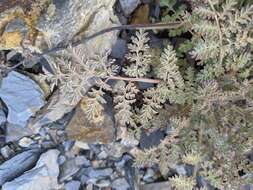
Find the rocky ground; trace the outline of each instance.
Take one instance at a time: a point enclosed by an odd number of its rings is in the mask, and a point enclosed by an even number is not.
[[[39,77],[39,72],[32,63],[27,63],[26,68],[21,67],[8,73],[1,81],[0,94],[1,101],[0,108],[0,185],[3,190],[45,190],[54,189],[77,190],[96,190],[100,189],[107,190],[133,190],[137,189],[144,190],[171,190],[169,183],[162,180],[158,166],[142,168],[133,167],[135,149],[144,149],[157,145],[165,135],[165,131],[155,131],[148,135],[144,131],[141,135],[140,142],[133,137],[125,136],[124,130],[118,129],[115,123],[110,96],[105,106],[104,121],[99,123],[89,121],[84,111],[85,97],[77,106],[65,106],[61,101],[61,95],[56,91],[52,94],[46,84],[42,83]],[[40,12],[46,0],[33,2],[40,2],[36,9],[30,4],[12,0],[8,1],[4,0],[0,2],[0,31],[5,36],[0,40],[1,61],[11,65],[18,63],[21,59],[20,53],[25,53],[19,45],[21,41],[25,41],[27,49],[45,49],[47,42],[52,47],[62,42],[67,42],[71,39],[79,37],[74,34],[81,35],[85,27],[87,33],[91,35],[94,31],[119,24],[131,24],[146,23],[149,15],[156,19],[159,6],[151,0],[120,0],[116,2],[108,0],[104,0],[104,6],[96,1],[80,5],[81,0],[66,1],[62,3],[55,1],[55,7],[50,5],[46,12]],[[112,46],[111,56],[120,65],[124,60],[124,55],[127,50],[126,45],[132,33],[123,31],[119,33],[113,32],[93,40],[83,47],[89,57]],[[190,169],[180,165],[175,167],[177,173],[185,175]],[[153,45],[159,45],[160,40],[153,36]],[[40,34],[34,35],[34,29],[40,30]],[[34,25],[27,27],[27,23],[32,21]],[[17,16],[13,19],[13,11]]]

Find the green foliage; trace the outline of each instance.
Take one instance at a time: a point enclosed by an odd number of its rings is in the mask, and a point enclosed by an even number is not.
[[[253,64],[252,59],[253,27],[252,23],[253,17],[253,6],[246,1],[240,2],[233,0],[220,1],[216,0],[197,0],[191,1],[191,11],[187,13],[184,5],[176,5],[176,1],[162,0],[161,4],[165,10],[163,20],[182,21],[186,23],[179,29],[169,31],[169,37],[175,37],[187,31],[191,33],[190,37],[175,45],[168,45],[155,55],[149,45],[148,33],[142,30],[137,31],[128,47],[129,52],[126,56],[127,63],[123,67],[122,75],[127,82],[120,81],[112,88],[105,82],[116,73],[117,69],[105,55],[98,56],[93,60],[86,60],[82,57],[84,52],[73,49],[63,56],[58,58],[54,68],[56,74],[49,78],[53,85],[60,85],[60,90],[66,94],[66,99],[68,104],[78,101],[87,91],[82,84],[92,76],[96,78],[96,88],[92,88],[89,94],[90,106],[87,110],[92,117],[96,117],[102,110],[101,104],[105,103],[103,97],[104,93],[111,91],[114,101],[115,118],[119,127],[125,127],[131,136],[139,137],[140,129],[145,128],[146,132],[157,129],[170,128],[169,132],[159,145],[145,150],[139,150],[135,157],[135,166],[142,167],[157,164],[163,177],[168,179],[174,188],[180,190],[189,190],[196,189],[196,177],[201,176],[214,188],[234,190],[240,188],[242,184],[252,183],[251,178],[253,170],[253,164],[248,158],[248,153],[252,150],[253,138],[253,86],[252,73]],[[180,164],[192,166],[194,173],[190,176],[176,174],[172,177],[168,177],[169,171],[175,171],[175,166]],[[147,79],[155,81],[149,88],[139,89],[139,81],[147,83]],[[199,189],[207,189],[206,186]],[[242,3],[246,7],[241,7]]]

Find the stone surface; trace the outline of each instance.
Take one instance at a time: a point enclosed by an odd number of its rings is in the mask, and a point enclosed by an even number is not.
[[[75,159],[71,159],[69,160],[68,160],[65,162],[61,168],[60,177],[60,182],[64,182],[63,181],[71,179],[72,176],[77,173],[80,168],[79,167],[76,163]]]
[[[170,182],[161,182],[157,183],[154,183],[142,185],[141,184],[139,189],[142,190],[156,190],[154,189],[161,190],[170,190],[172,189],[169,183]]]
[[[0,110],[0,125],[4,124],[6,121],[6,116],[4,112],[2,111],[4,110]]]
[[[59,154],[59,151],[55,149],[51,149],[53,150],[48,150],[47,152],[42,154],[36,165],[33,169],[29,170],[19,177],[14,179],[13,181],[7,182],[2,186],[2,190],[26,190],[30,189],[43,190],[55,189],[59,189],[57,178],[59,174],[59,168],[57,163],[57,159]]]
[[[8,122],[6,129],[6,142],[16,141],[20,139],[25,136],[29,136],[32,135],[33,132],[32,131],[30,128],[24,127],[18,126],[20,125],[10,124]]]
[[[65,184],[65,190],[79,190],[80,186],[81,186],[81,182],[79,181],[71,181]]]
[[[11,157],[11,155],[15,152],[7,145],[3,147],[2,147],[0,151],[2,156],[6,159],[9,159],[7,158]]]
[[[127,46],[126,41],[122,39],[118,39],[112,48],[111,56],[114,58],[123,59],[127,49]]]
[[[1,98],[8,108],[8,115],[7,119],[9,123],[16,124],[25,127],[28,119],[38,111],[44,104],[44,100],[43,93],[39,86],[33,81],[28,77],[17,72],[13,71],[8,74],[8,77],[3,78],[1,87],[0,88],[0,96]]]
[[[34,166],[34,165],[38,159],[40,154],[40,150],[36,149],[35,150],[31,150],[23,152],[15,156],[9,160],[0,165],[0,187],[4,183],[11,180],[20,175],[24,172],[30,169]]]
[[[67,135],[70,139],[75,140],[81,141],[87,143],[108,143],[113,142],[115,138],[115,134],[114,121],[112,110],[112,106],[109,101],[105,106],[104,104],[104,110],[102,114],[103,118],[101,122],[91,121],[88,118],[84,110],[85,108],[86,102],[86,98],[84,98],[81,102],[76,109],[73,117],[68,125],[66,129]]]
[[[124,12],[125,16],[129,16],[136,8],[140,3],[140,0],[121,0],[119,1],[123,12]]]
[[[165,136],[164,132],[160,130],[158,130],[154,131],[149,134],[146,134],[143,129],[141,133],[140,144],[140,148],[143,149],[147,149],[157,145],[160,144],[161,140],[163,140]]]
[[[20,139],[18,145],[19,143],[19,146],[26,148],[31,146],[31,145],[35,143],[35,141],[34,141],[30,138],[26,137],[22,137],[24,138]]]
[[[125,178],[119,178],[115,180],[114,180],[112,184],[112,188],[116,190],[128,190],[130,187]]]
[[[110,168],[99,169],[87,168],[86,172],[85,170],[87,176],[89,176],[89,178],[98,179],[102,179],[109,176],[113,173],[113,170]]]

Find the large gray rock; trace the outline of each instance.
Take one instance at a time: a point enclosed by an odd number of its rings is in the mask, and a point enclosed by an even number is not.
[[[31,150],[23,152],[15,156],[9,160],[8,160],[1,165],[0,166],[0,187],[4,183],[13,179],[16,177],[17,177],[26,171],[30,169],[34,166],[38,159],[40,154],[40,151],[36,149],[37,150]]]
[[[28,77],[15,71],[11,71],[7,77],[3,78],[1,87],[0,88],[0,97],[7,106],[8,108],[8,114],[7,119],[9,123],[16,124],[25,127],[29,118],[37,112],[44,104],[44,100],[43,93],[39,86],[32,80]]]
[[[53,149],[42,154],[36,165],[33,169],[29,170],[19,177],[14,179],[13,181],[7,182],[2,186],[2,190],[44,190],[55,189],[59,189],[57,178],[59,174],[59,168],[57,163],[57,159],[59,154],[59,150]]]

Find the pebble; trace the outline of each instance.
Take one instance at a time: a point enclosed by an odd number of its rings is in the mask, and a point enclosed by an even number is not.
[[[22,137],[24,138],[20,139],[18,145],[19,143],[19,146],[26,148],[31,146],[31,145],[35,143],[35,141],[34,141],[30,138],[26,137]]]
[[[89,150],[90,148],[88,144],[89,143],[85,143],[80,141],[75,141],[74,147],[75,146],[84,150]]]
[[[2,156],[6,159],[7,159],[14,153],[12,149],[7,145],[3,147],[3,149],[2,147],[0,151]]]
[[[98,158],[101,159],[105,159],[109,156],[108,155],[105,151],[101,151],[98,155]]]
[[[150,168],[148,168],[146,174],[143,176],[143,180],[148,183],[153,182],[154,182],[155,174],[155,172]]]
[[[107,180],[103,179],[98,181],[94,184],[100,188],[102,188],[109,187],[111,184],[110,180]]]

